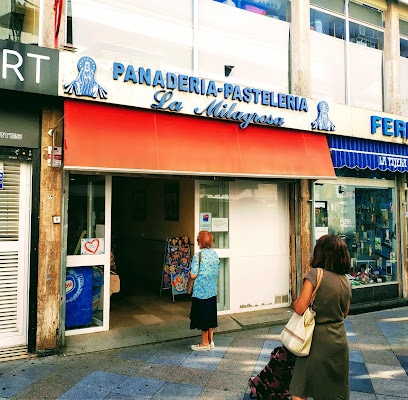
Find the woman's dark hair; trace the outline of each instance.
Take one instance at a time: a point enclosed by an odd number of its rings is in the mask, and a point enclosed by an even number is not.
[[[339,237],[335,235],[325,235],[320,237],[315,246],[314,251],[313,258],[311,262],[311,267],[315,268],[320,267],[338,274],[346,274],[350,272],[351,264],[350,256],[345,242]]]
[[[198,232],[197,239],[197,240],[200,246],[201,243],[201,248],[211,248],[213,243],[213,236],[211,232],[205,230]]]

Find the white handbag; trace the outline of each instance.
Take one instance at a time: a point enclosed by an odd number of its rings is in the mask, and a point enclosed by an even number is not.
[[[281,339],[282,343],[289,351],[298,356],[308,356],[310,351],[315,324],[315,316],[316,314],[312,307],[314,299],[322,281],[323,275],[323,271],[321,268],[317,268],[317,283],[312,295],[311,303],[304,313],[301,315],[294,313],[285,326],[281,333]]]

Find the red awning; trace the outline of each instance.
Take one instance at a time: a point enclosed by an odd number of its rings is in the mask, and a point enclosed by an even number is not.
[[[333,167],[325,134],[302,132],[288,129],[260,126],[249,126],[245,129],[240,129],[237,123],[220,121],[215,119],[195,117],[169,113],[121,107],[99,103],[67,100],[65,104],[64,122],[65,126],[64,168],[72,170],[119,172],[135,172],[238,176],[253,176],[307,178],[336,178]]]

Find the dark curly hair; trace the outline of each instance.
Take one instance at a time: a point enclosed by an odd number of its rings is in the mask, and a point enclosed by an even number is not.
[[[351,264],[350,256],[345,242],[338,236],[332,234],[320,237],[315,246],[313,257],[311,261],[311,267],[313,268],[320,267],[338,274],[346,274],[350,272]]]

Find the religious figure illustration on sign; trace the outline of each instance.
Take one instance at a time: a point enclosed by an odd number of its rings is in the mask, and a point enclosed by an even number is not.
[[[71,82],[64,85],[64,92],[70,94],[74,91],[77,96],[86,96],[95,98],[99,95],[101,99],[107,99],[107,91],[100,85],[99,85],[95,79],[96,64],[94,60],[90,57],[84,56],[79,59],[77,66],[79,72],[77,78]]]
[[[315,129],[329,131],[334,131],[335,129],[335,124],[329,119],[328,110],[329,112],[329,107],[327,102],[326,101],[322,101],[317,104],[318,115],[317,117],[311,124],[312,129]]]

